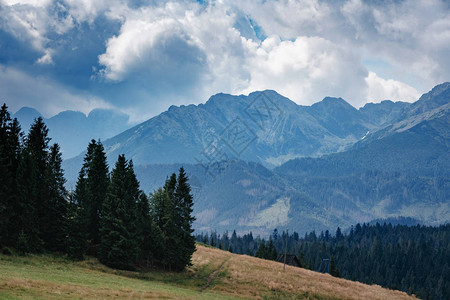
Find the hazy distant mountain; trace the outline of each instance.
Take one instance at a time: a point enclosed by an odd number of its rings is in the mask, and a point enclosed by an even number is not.
[[[360,111],[363,115],[365,120],[375,125],[380,126],[392,124],[400,120],[403,116],[411,104],[406,102],[393,102],[389,100],[385,100],[380,103],[367,103],[364,107],[360,108]]]
[[[351,150],[345,152],[332,154],[317,158],[301,158],[292,160],[279,167],[277,171],[289,174],[323,176],[343,176],[367,170],[398,172],[416,175],[432,176],[437,175],[450,176],[450,111],[450,103],[438,109],[401,121],[369,135],[363,140],[355,144]]]
[[[425,112],[433,110],[449,103],[450,101],[450,82],[446,82],[436,86],[429,92],[421,96],[420,99],[411,105],[411,109],[407,111],[407,118],[412,116],[421,114]]]
[[[386,101],[376,104],[369,104],[358,110],[339,98],[327,98],[311,106],[300,106],[272,91],[256,92],[247,96],[215,95],[204,104],[175,107],[105,142],[110,164],[114,163],[120,152],[133,159],[142,188],[149,192],[163,184],[166,177],[183,165],[188,172],[195,196],[194,212],[197,218],[195,226],[198,230],[235,230],[266,234],[275,228],[289,227],[299,232],[349,226],[357,222],[366,222],[376,219],[411,218],[425,224],[437,224],[450,221],[450,168],[449,83],[435,87],[414,104]],[[82,163],[82,156],[64,162],[72,187]],[[236,132],[246,133],[240,143],[234,144],[229,130],[234,125]],[[268,169],[293,157],[295,158],[273,169]],[[212,158],[208,164],[207,155]],[[259,101],[259,106],[253,107]]]
[[[326,229],[330,225],[345,223],[345,226],[351,226],[350,220],[344,220],[340,217],[324,213],[323,209],[316,201],[301,190],[297,190],[290,186],[290,182],[272,171],[257,163],[231,160],[222,171],[217,173],[212,177],[199,165],[183,164],[189,176],[195,200],[194,207],[194,212],[197,219],[194,225],[197,230],[202,231],[216,230],[220,232],[226,230],[231,230],[235,229],[241,232],[249,232],[266,234],[276,228],[288,226],[300,232],[312,229]],[[149,185],[153,188],[160,186],[164,183],[165,177],[160,175],[177,171],[181,164],[174,164],[170,165],[158,165],[136,166],[136,173],[143,187],[150,192]]]
[[[61,146],[63,157],[66,159],[78,155],[85,150],[88,144],[91,139],[99,139],[104,140],[113,136],[129,128],[127,116],[110,110],[102,109],[95,109],[87,116],[81,112],[73,111],[64,111],[48,119],[43,119],[49,129],[49,135],[52,139],[52,143],[56,142]],[[33,120],[42,115],[36,110],[32,108],[24,107],[11,116],[18,119],[24,132],[27,133]]]
[[[253,92],[248,96],[235,96],[224,94],[213,95],[205,104],[176,107],[172,106],[167,111],[105,142],[105,147],[110,161],[114,161],[118,154],[125,153],[137,164],[172,163],[195,163],[208,161],[211,157],[204,153],[212,151],[223,158],[232,158],[257,162],[269,167],[274,167],[296,157],[315,157],[345,150],[365,136],[368,131],[376,130],[386,123],[379,120],[389,120],[394,111],[406,107],[404,103],[392,103],[391,109],[377,110],[377,117],[372,118],[368,110],[358,110],[340,98],[326,98],[322,101],[311,106],[300,106],[273,91]],[[374,104],[375,108],[385,104]]]
[[[220,232],[235,229],[241,232],[249,232],[267,234],[275,228],[292,228],[301,233],[313,230],[335,230],[337,226],[346,228],[356,223],[389,218],[408,217],[426,224],[438,224],[450,221],[450,205],[448,198],[450,191],[450,179],[443,177],[433,177],[409,175],[396,172],[363,171],[345,176],[323,176],[286,174],[277,169],[270,170],[256,163],[233,160],[228,162],[225,168],[214,177],[209,176],[200,165],[183,164],[189,176],[195,200],[194,213],[196,217],[195,228],[200,231],[216,230]],[[151,193],[154,188],[163,185],[166,178],[163,174],[169,174],[177,171],[181,164],[159,165],[136,166],[136,173],[146,191]]]
[[[33,122],[35,118],[42,117],[42,115],[36,110],[32,108],[27,107],[23,107],[11,116],[14,118],[16,118],[19,120],[22,130],[27,132]]]

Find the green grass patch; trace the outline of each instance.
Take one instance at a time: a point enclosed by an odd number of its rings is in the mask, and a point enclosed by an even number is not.
[[[206,292],[200,293],[200,289],[207,277],[207,267],[197,272],[187,271],[179,273],[158,271],[142,272],[136,272],[116,270],[106,267],[93,258],[89,258],[85,261],[75,262],[64,258],[51,255],[5,256],[0,254],[0,299],[105,299],[109,298],[126,299],[156,298],[169,299],[231,299],[231,297]]]

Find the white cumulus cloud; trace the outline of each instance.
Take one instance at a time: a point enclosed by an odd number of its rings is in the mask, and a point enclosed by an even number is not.
[[[380,102],[381,100],[404,101],[412,102],[416,101],[420,97],[420,93],[414,88],[404,83],[391,79],[387,79],[387,80],[377,76],[377,74],[373,72],[369,72],[368,76],[365,80],[367,84],[368,88],[367,98],[369,102]]]

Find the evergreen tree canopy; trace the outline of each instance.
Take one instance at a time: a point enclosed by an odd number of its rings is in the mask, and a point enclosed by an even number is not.
[[[139,257],[139,244],[137,222],[137,204],[139,196],[138,186],[134,184],[137,180],[133,175],[132,165],[127,162],[124,155],[119,155],[117,162],[111,174],[111,180],[105,201],[103,202],[100,232],[101,239],[100,250],[100,260],[108,266],[125,269],[130,269]]]
[[[82,229],[84,229],[90,252],[95,253],[95,248],[100,242],[99,230],[102,211],[102,205],[105,198],[109,183],[108,172],[108,167],[103,145],[99,142],[92,140],[88,146],[83,165],[79,173],[74,197],[77,204],[81,207]]]
[[[195,220],[195,216],[192,216],[193,210],[193,198],[191,194],[190,186],[188,183],[188,178],[182,166],[179,171],[175,193],[175,210],[177,214],[176,218],[180,218],[180,224],[182,244],[179,253],[180,261],[178,267],[183,268],[187,265],[191,265],[191,259],[192,255],[195,250],[195,238],[192,234],[193,232],[192,225]]]
[[[95,255],[108,266],[125,269],[131,269],[137,264],[144,266],[161,266],[174,270],[182,270],[191,263],[192,254],[195,250],[192,224],[195,219],[192,215],[193,199],[185,170],[181,167],[178,175],[172,174],[164,186],[148,197],[141,191],[134,170],[132,161],[127,161],[124,155],[119,156],[110,178],[104,149],[101,143],[93,140],[89,143],[74,192],[66,192],[60,149],[58,144],[49,145],[48,129],[41,118],[36,118],[24,140],[17,119],[12,120],[6,106],[0,108],[0,246],[14,247],[21,253],[47,251],[64,252],[73,258],[82,259],[86,251]]]
[[[0,247],[3,245],[10,245],[15,244],[15,239],[18,235],[15,219],[17,210],[17,188],[15,179],[17,174],[17,170],[19,162],[19,157],[21,149],[21,143],[22,133],[17,119],[12,120],[5,104],[3,104],[0,110]]]
[[[49,206],[47,207],[48,223],[43,224],[43,231],[46,233],[44,241],[46,244],[46,249],[56,251],[65,251],[65,236],[68,229],[66,217],[68,203],[66,199],[67,192],[64,186],[66,181],[61,167],[62,161],[59,145],[55,144],[50,147],[50,151],[48,159],[47,178],[47,182],[49,190],[47,202]]]
[[[178,176],[174,173],[167,179],[163,189],[159,189],[150,195],[151,209],[153,218],[160,232],[162,239],[162,255],[156,255],[164,267],[174,270],[182,270],[191,263],[192,254],[195,250],[195,238],[192,234],[192,223],[195,219],[192,215],[193,200],[188,182],[188,178],[183,168],[181,168]]]
[[[18,215],[20,219],[20,244],[24,251],[41,251],[44,245],[44,242],[48,242],[51,238],[48,228],[43,224],[48,224],[51,220],[49,194],[50,194],[48,182],[48,161],[49,149],[48,145],[50,140],[48,136],[48,129],[40,116],[33,123],[25,140],[25,145],[21,154],[18,168],[17,181],[19,210]]]

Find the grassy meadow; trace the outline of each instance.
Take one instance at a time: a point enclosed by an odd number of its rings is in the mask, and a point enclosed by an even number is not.
[[[105,267],[92,257],[80,262],[74,262],[59,256],[47,255],[12,256],[0,255],[0,299],[167,299],[415,299],[405,293],[384,289],[376,285],[366,285],[299,268],[287,266],[284,273],[282,264],[243,255],[234,254],[214,248],[197,245],[197,250],[193,256],[193,266],[181,273],[153,271],[147,272],[136,272],[116,270]]]

